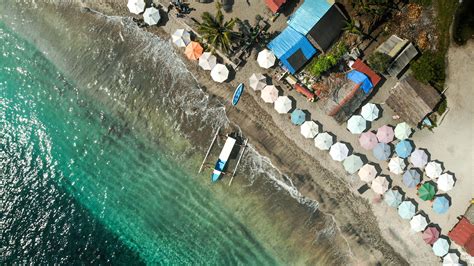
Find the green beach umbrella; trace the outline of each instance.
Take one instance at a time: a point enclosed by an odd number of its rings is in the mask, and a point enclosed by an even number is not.
[[[410,126],[405,122],[401,122],[403,123],[399,123],[395,128],[394,133],[396,138],[400,140],[403,140],[409,138],[412,132],[412,130]]]
[[[363,161],[362,160],[359,156],[353,154],[349,156],[343,161],[343,165],[345,169],[348,173],[353,174],[357,172],[363,165]]]
[[[423,183],[418,190],[418,195],[420,198],[421,199],[425,201],[433,199],[436,192],[434,185],[430,183]]]

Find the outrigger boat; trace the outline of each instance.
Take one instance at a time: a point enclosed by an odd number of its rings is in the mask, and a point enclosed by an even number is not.
[[[228,160],[236,143],[236,139],[232,137],[228,136],[227,137],[227,138],[223,148],[219,156],[215,166],[211,175],[211,181],[214,182],[218,181],[223,173]]]
[[[233,95],[232,101],[232,105],[236,106],[243,92],[244,88],[245,87],[243,83],[240,83],[237,87]]]

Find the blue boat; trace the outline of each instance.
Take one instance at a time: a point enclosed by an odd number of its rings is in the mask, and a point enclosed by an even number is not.
[[[236,141],[236,139],[232,137],[228,136],[224,145],[223,149],[222,149],[215,166],[213,171],[211,175],[211,181],[213,182],[217,182],[220,178],[223,173],[224,170],[228,160],[235,145]]]
[[[233,95],[232,101],[232,105],[234,105],[234,107],[238,103],[242,93],[243,93],[244,87],[245,87],[243,83],[240,83],[237,87]]]

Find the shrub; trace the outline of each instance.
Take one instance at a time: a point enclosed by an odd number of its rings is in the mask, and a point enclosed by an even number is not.
[[[447,110],[447,100],[445,97],[439,105],[437,111],[438,114],[441,115]]]
[[[388,67],[390,62],[391,62],[391,57],[388,55],[380,52],[377,52],[373,53],[369,56],[368,61],[369,65],[375,70],[381,73],[384,73]]]
[[[307,69],[311,74],[315,76],[319,76],[333,67],[340,61],[343,55],[347,52],[347,48],[344,43],[338,42],[329,53],[314,58],[308,66]]]
[[[419,59],[412,63],[411,67],[414,77],[418,80],[423,83],[432,85],[439,90],[441,90],[445,79],[445,69],[444,58],[440,54],[436,54],[432,52],[425,52]]]
[[[409,2],[421,5],[426,7],[431,5],[432,3],[432,1],[430,0],[412,0]]]

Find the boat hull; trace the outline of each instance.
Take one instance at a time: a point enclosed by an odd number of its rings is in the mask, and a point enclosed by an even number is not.
[[[236,89],[233,95],[232,101],[232,105],[237,105],[237,103],[238,103],[243,92],[244,88],[245,87],[243,83],[240,83]]]

